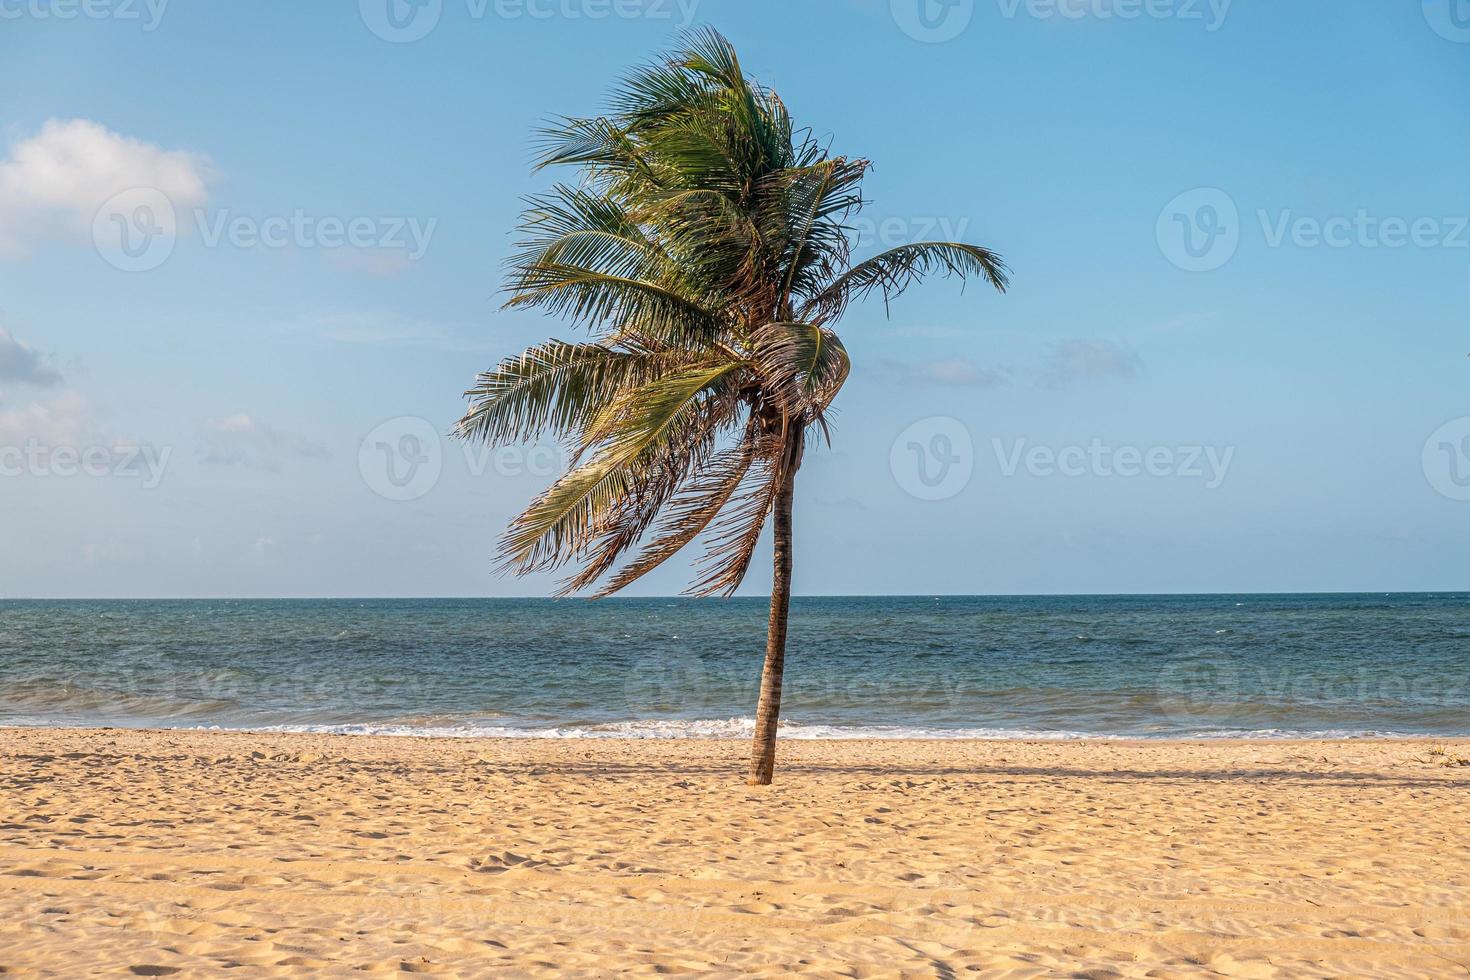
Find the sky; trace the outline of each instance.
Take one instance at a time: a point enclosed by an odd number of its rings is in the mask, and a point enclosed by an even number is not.
[[[744,66],[840,153],[872,159],[858,248],[865,253],[923,238],[961,238],[1000,251],[1014,271],[1007,295],[938,278],[885,308],[880,298],[850,309],[840,329],[855,366],[839,401],[832,446],[811,450],[797,481],[795,590],[800,594],[1403,591],[1468,589],[1470,582],[1470,0],[1382,3],[1300,0],[369,0],[221,3],[199,0],[0,0],[0,597],[544,596],[552,580],[496,576],[494,546],[505,523],[556,475],[561,451],[549,443],[489,451],[446,439],[476,373],[544,338],[579,339],[578,330],[532,311],[502,312],[501,272],[522,200],[554,179],[529,169],[534,128],[553,114],[593,114],[622,72],[675,45],[681,28],[713,24],[738,46]],[[679,559],[640,582],[633,594],[675,594],[688,580]],[[741,593],[761,594],[771,581],[763,553]]]

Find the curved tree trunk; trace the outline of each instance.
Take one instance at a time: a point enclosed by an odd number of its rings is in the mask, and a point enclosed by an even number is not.
[[[799,434],[789,452],[787,468],[773,508],[774,572],[770,604],[767,645],[760,690],[748,781],[749,785],[769,785],[773,779],[777,730],[782,690],[792,572],[792,523],[795,474],[801,458],[801,440]]]

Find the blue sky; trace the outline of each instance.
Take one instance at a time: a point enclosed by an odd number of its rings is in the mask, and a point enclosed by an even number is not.
[[[864,247],[956,236],[1000,250],[1015,270],[1008,296],[938,280],[885,311],[880,300],[852,310],[841,327],[856,368],[840,400],[834,448],[809,454],[798,489],[796,590],[803,593],[1007,593],[1465,589],[1470,517],[1470,179],[1470,5],[1172,0],[896,0],[441,0],[387,21],[384,2],[0,1],[0,505],[6,517],[0,596],[542,595],[549,582],[493,577],[493,543],[509,517],[551,479],[549,446],[490,456],[443,440],[477,371],[541,338],[575,333],[535,314],[499,311],[499,273],[522,197],[548,183],[528,170],[531,130],[547,115],[592,113],[619,73],[670,46],[684,23],[716,25],[739,46],[745,65],[841,152],[872,158]],[[641,593],[678,592],[685,570],[677,563],[644,580]],[[743,591],[767,587],[763,563]]]

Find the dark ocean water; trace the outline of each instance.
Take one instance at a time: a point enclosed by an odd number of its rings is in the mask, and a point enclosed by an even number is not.
[[[664,737],[745,734],[754,711],[767,614],[764,600],[615,599],[596,602],[565,600],[0,601],[0,724],[251,728],[420,734]],[[794,601],[784,712],[788,737],[1275,736],[1390,734],[1470,735],[1470,595],[1450,594],[1109,597],[903,597],[805,598]]]

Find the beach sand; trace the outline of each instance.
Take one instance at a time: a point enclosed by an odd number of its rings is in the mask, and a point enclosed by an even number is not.
[[[1428,742],[783,742],[775,787],[745,787],[743,742],[442,740],[275,734],[0,729],[0,975],[301,975],[420,972],[467,976],[708,972],[864,976],[1274,977],[1465,976],[1470,964],[1470,768],[1451,764],[1470,744],[1450,742],[1439,756]]]

